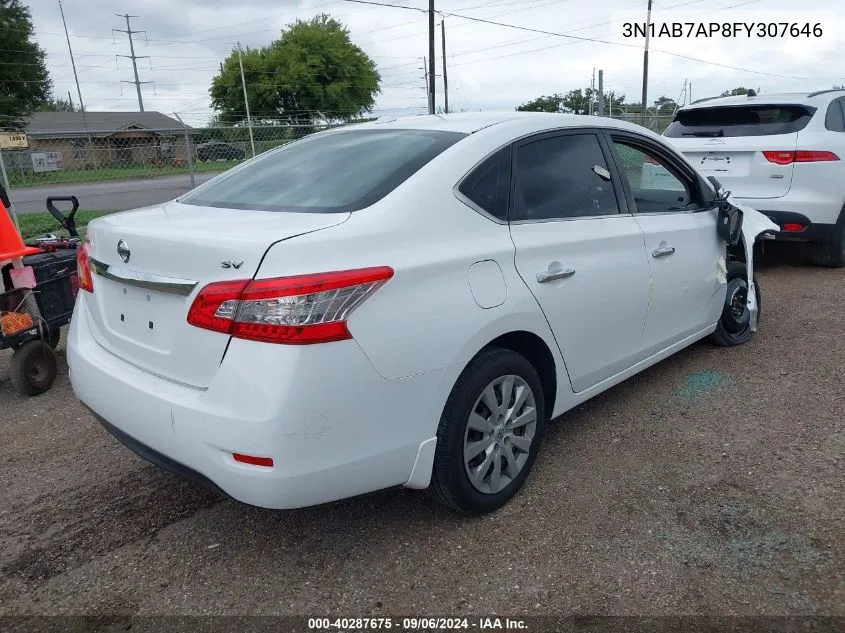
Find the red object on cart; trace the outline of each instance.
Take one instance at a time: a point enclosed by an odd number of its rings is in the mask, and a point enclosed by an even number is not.
[[[42,252],[39,248],[25,246],[21,235],[15,226],[4,204],[0,200],[0,262],[14,259]]]

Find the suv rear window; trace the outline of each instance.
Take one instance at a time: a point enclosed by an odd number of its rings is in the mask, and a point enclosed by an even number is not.
[[[813,107],[800,105],[750,105],[744,106],[705,107],[679,111],[664,133],[668,137],[728,137],[761,136],[795,133],[804,128],[817,110]]]
[[[387,195],[434,158],[466,135],[461,133],[425,130],[348,130],[314,135],[277,150],[271,151],[225,174],[179,199],[184,204],[235,209],[275,211],[329,213],[356,211],[371,205]]]

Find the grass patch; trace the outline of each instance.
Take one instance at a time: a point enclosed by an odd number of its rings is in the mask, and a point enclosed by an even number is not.
[[[33,240],[49,233],[59,236],[68,236],[67,232],[59,226],[55,218],[48,212],[19,214],[18,219],[22,235],[25,241]],[[95,218],[115,212],[114,210],[79,210],[75,216],[76,225],[81,238],[85,238],[87,224]]]
[[[11,171],[8,175],[10,187],[17,188],[57,184],[64,184],[129,179],[144,179],[176,175],[189,175],[188,167],[158,167],[147,165],[138,165],[123,167],[104,167],[97,169],[71,169],[48,172],[32,172],[24,173]],[[238,164],[243,161],[215,161],[201,162],[194,165],[194,172],[224,171]]]

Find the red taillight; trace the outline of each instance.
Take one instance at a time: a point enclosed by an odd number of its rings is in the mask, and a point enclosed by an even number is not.
[[[393,276],[394,272],[389,266],[372,268],[258,280],[242,280],[213,283],[202,289],[194,301],[187,318],[189,325],[228,334],[236,338],[284,344],[311,344],[343,340],[351,338],[346,322],[351,312],[382,285]]]
[[[90,263],[88,252],[88,243],[80,245],[77,249],[77,272],[79,288],[90,293],[94,292],[92,273]]]
[[[650,155],[646,154],[644,162],[650,164],[657,165],[661,164],[659,162],[650,156]]]
[[[806,225],[798,223],[785,223],[783,226],[783,230],[787,232],[799,232],[805,229]]]
[[[770,162],[781,165],[786,165],[794,163],[838,161],[839,157],[835,153],[828,151],[804,150],[796,151],[764,151],[762,155]]]
[[[233,453],[233,459],[238,462],[254,465],[268,467],[273,467],[273,459],[268,457],[259,457],[243,454]]]

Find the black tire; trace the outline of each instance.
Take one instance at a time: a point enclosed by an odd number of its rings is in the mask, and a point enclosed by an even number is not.
[[[50,389],[57,375],[57,361],[55,352],[50,345],[40,340],[32,340],[15,349],[10,364],[10,379],[15,389],[21,394],[32,396],[41,394]]]
[[[754,337],[750,322],[750,312],[745,305],[748,291],[747,278],[748,278],[746,265],[741,262],[730,262],[727,267],[727,286],[725,302],[722,313],[716,329],[711,336],[711,341],[720,346],[738,346],[746,343]],[[759,284],[755,275],[754,281],[755,295],[758,308],[758,324],[762,313],[761,293]]]
[[[53,328],[48,331],[47,338],[47,343],[55,350],[57,349],[60,343],[61,335],[61,328]]]
[[[536,457],[546,419],[545,405],[542,384],[534,366],[522,355],[507,349],[491,348],[480,352],[461,373],[446,403],[437,432],[437,444],[429,492],[436,500],[460,512],[476,515],[491,512],[501,507],[516,494],[530,472]],[[471,413],[475,411],[483,392],[492,382],[507,376],[514,376],[521,379],[530,389],[527,402],[533,398],[536,417],[527,453],[514,452],[514,445],[510,446],[511,455],[518,454],[525,460],[516,475],[498,492],[481,492],[471,481],[464,460],[464,446]],[[489,468],[495,469],[497,460],[499,469],[509,461],[496,452]],[[500,438],[504,443],[510,440]]]
[[[833,268],[840,268],[845,267],[845,221],[840,220],[835,227],[833,233],[832,238],[830,242],[819,242],[811,243],[811,261],[817,266]]]

